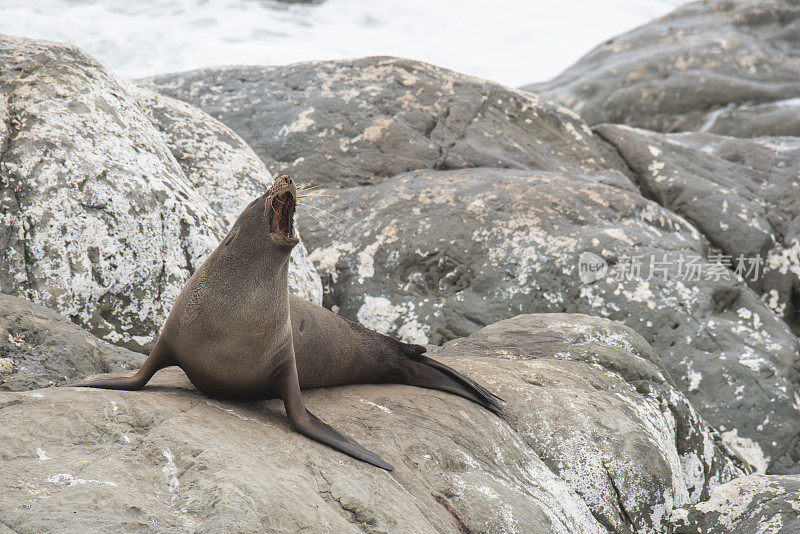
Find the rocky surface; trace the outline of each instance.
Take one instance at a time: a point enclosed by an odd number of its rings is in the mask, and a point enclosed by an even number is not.
[[[757,295],[723,265],[706,262],[707,243],[688,221],[644,198],[626,177],[614,172],[593,175],[492,169],[467,169],[455,171],[419,171],[397,176],[378,185],[346,189],[318,199],[319,206],[332,214],[319,222],[306,220],[303,228],[311,254],[326,287],[325,305],[369,327],[417,343],[440,343],[518,313],[567,311],[597,315],[625,322],[654,345],[672,376],[706,419],[719,427],[759,470],[792,471],[800,458],[797,398],[797,338]],[[601,270],[580,273],[579,262],[588,259]]]
[[[288,172],[312,183],[345,186],[375,183],[404,171],[429,168],[446,169],[483,166],[584,172],[618,164],[616,155],[598,142],[573,112],[522,92],[416,61],[395,58],[371,57],[354,60],[303,63],[278,67],[219,67],[160,76],[140,81],[162,93],[189,102],[224,122],[245,139],[273,172]]]
[[[596,131],[615,146],[636,175],[639,187],[644,195],[687,219],[705,235],[734,270],[738,268],[748,284],[760,294],[767,305],[787,322],[796,333],[800,332],[800,176],[800,138],[784,137],[741,139],[701,133],[663,134],[622,126],[605,124],[597,127]]]
[[[305,391],[308,408],[381,455],[397,467],[392,474],[351,459],[291,431],[279,402],[235,403],[206,398],[193,389],[179,370],[164,370],[140,393],[60,387],[0,396],[0,458],[0,524],[14,531],[130,530],[213,532],[235,523],[239,531],[444,532],[663,532],[674,508],[707,499],[715,487],[742,473],[738,461],[708,428],[684,397],[673,387],[653,350],[631,329],[596,317],[553,314],[517,316],[445,345],[435,357],[488,386],[508,401],[504,420],[457,396],[398,385],[368,385]]]
[[[524,88],[537,94],[558,99],[575,110],[591,125],[607,122],[629,125],[662,132],[699,131],[744,137],[774,135],[800,135],[800,41],[796,38],[800,30],[800,6],[790,1],[762,0],[737,1],[715,0],[686,4],[670,14],[613,39],[596,48],[559,76],[547,82],[530,85]]]
[[[703,534],[730,533],[753,534],[789,534],[800,532],[800,476],[752,475],[736,479],[714,489],[710,499],[673,511],[674,527],[676,534]]]
[[[231,403],[198,394],[177,369],[162,371],[144,392],[122,392],[58,388],[0,393],[0,461],[0,531],[96,530],[221,531],[234,522],[244,531],[601,532],[785,531],[795,527],[797,476],[732,478],[749,472],[796,473],[800,464],[800,368],[798,357],[800,246],[796,137],[739,139],[704,133],[661,134],[619,125],[588,126],[576,113],[527,93],[410,60],[375,58],[269,67],[226,67],[160,76],[136,86],[119,81],[76,47],[0,36],[0,154],[0,290],[46,305],[108,341],[146,351],[179,289],[248,201],[270,183],[270,170],[327,186],[299,208],[302,229],[311,254],[298,247],[292,266],[292,292],[319,301],[322,286],[309,260],[324,274],[324,305],[371,328],[417,343],[444,343],[435,355],[505,397],[508,417],[501,419],[456,396],[391,384],[306,391],[309,408],[398,467],[392,475],[342,456],[291,431],[279,402]],[[609,120],[665,131],[694,129],[740,135],[796,133],[797,70],[797,8],[783,3],[713,1],[691,5],[601,47],[542,90],[577,108],[592,125]],[[0,295],[0,388],[24,390],[85,374],[135,367],[142,357],[100,341],[56,315],[27,302]],[[765,274],[757,280],[738,277],[719,255],[765,257]]]
[[[129,369],[138,369],[145,359],[143,355],[110,344],[98,339],[55,312],[30,302],[0,293],[0,390],[18,391],[42,388],[89,374],[104,373]]]
[[[64,314],[102,338],[134,350],[147,351],[182,285],[227,230],[228,215],[237,195],[248,195],[238,201],[244,206],[259,181],[267,185],[271,180],[243,142],[234,133],[204,114],[151,94],[142,94],[117,79],[85,53],[70,45],[0,36],[0,121],[0,244],[5,252],[0,258],[0,291],[32,300]],[[308,298],[318,297],[319,287],[307,263],[295,267],[295,291]],[[137,99],[152,105],[148,118]],[[195,145],[196,138],[205,132],[212,136]],[[222,181],[228,171],[238,180]]]

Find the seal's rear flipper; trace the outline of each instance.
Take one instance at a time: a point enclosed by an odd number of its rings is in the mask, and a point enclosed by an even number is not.
[[[478,404],[499,415],[503,415],[502,407],[497,403],[504,400],[472,380],[446,365],[422,354],[426,350],[424,346],[403,344],[403,350],[409,360],[401,370],[402,377],[405,384],[448,392],[461,396]]]
[[[395,469],[391,465],[382,460],[378,455],[368,450],[350,438],[334,429],[306,410],[302,402],[295,364],[292,358],[291,365],[275,376],[274,383],[279,394],[284,402],[286,411],[292,425],[298,432],[310,438],[325,444],[352,457],[389,471]]]
[[[171,365],[170,360],[170,353],[162,347],[164,346],[157,342],[150,354],[140,369],[132,377],[123,377],[97,380],[89,382],[73,384],[69,384],[70,387],[87,387],[120,390],[136,391],[142,389],[155,373],[160,370]]]

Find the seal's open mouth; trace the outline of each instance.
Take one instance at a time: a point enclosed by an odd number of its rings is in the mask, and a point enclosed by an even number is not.
[[[295,201],[294,196],[289,192],[277,195],[272,202],[273,213],[272,226],[272,231],[279,234],[290,240],[294,240],[293,216],[295,209]]]

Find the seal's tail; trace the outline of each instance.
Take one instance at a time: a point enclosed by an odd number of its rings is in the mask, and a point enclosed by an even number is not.
[[[132,377],[123,377],[103,379],[87,382],[68,385],[72,387],[87,387],[109,389],[134,391],[142,389],[157,371],[158,371],[173,364],[170,361],[171,355],[169,351],[164,348],[163,344],[157,341],[156,344],[140,369]]]
[[[403,352],[411,361],[412,365],[404,366],[402,371],[404,383],[410,385],[431,389],[439,390],[455,394],[474,402],[499,415],[503,416],[503,410],[499,403],[502,399],[474,381],[448,366],[424,355],[426,348],[420,345],[403,344]]]

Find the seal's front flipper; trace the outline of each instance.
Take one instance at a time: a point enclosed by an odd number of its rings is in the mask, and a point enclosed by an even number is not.
[[[404,352],[408,358],[400,371],[403,383],[424,388],[439,390],[455,394],[472,401],[499,415],[503,416],[503,411],[498,402],[502,399],[474,381],[446,365],[421,354],[425,351],[425,347],[418,345],[405,345]]]
[[[68,385],[71,387],[87,387],[120,390],[136,391],[142,389],[155,373],[160,370],[171,365],[170,360],[170,353],[162,347],[164,345],[157,342],[150,354],[140,369],[132,377],[123,377],[97,380],[89,382],[73,384]]]
[[[360,460],[389,471],[394,470],[393,466],[384,461],[375,453],[368,450],[349,437],[340,433],[306,410],[306,413],[310,420],[313,427],[310,433],[301,432],[310,437],[324,443]]]
[[[394,469],[391,465],[382,460],[378,455],[366,449],[350,438],[337,431],[306,410],[302,402],[295,363],[292,358],[291,364],[275,375],[274,383],[278,392],[284,403],[287,414],[293,427],[302,434],[360,460],[390,471]]]

